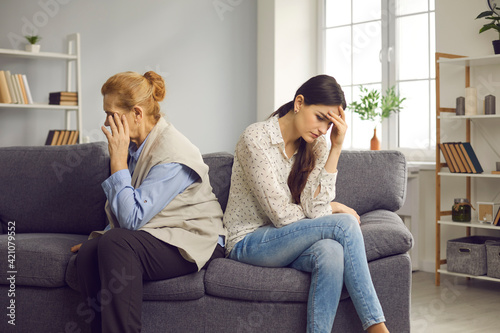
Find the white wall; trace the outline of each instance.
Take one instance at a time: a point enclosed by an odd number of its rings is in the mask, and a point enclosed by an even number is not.
[[[436,52],[457,54],[467,56],[476,56],[493,55],[491,41],[499,37],[493,32],[477,33],[486,20],[474,20],[481,11],[489,10],[486,1],[454,0],[438,0],[436,4]],[[434,273],[435,257],[435,171],[423,171],[420,178],[421,190],[421,225],[419,237],[420,241],[420,269]],[[500,113],[500,83],[500,70],[482,69],[471,70],[471,86],[476,86],[482,93],[481,99],[487,94],[491,93],[497,97],[496,113]],[[441,87],[442,94],[441,105],[445,107],[455,107],[455,97],[464,96],[464,79],[463,70],[453,73],[445,74],[447,85]],[[465,188],[463,180],[455,177],[442,177],[442,210],[450,210],[455,197],[465,197]],[[488,171],[494,170],[494,161],[500,161],[500,157],[486,145],[474,144],[484,141],[477,130],[473,136],[473,145],[484,169]],[[480,190],[471,192],[476,200],[491,201],[499,193],[499,182],[483,181],[477,180],[476,184]],[[466,140],[462,135],[465,129],[462,121],[457,121],[446,126],[447,130],[443,130],[441,138],[450,141]],[[441,258],[445,258],[446,240],[465,236],[465,228],[446,226],[441,226],[441,233],[442,237],[441,248],[444,251]],[[480,122],[491,143],[496,145],[496,150],[499,151],[500,134],[498,132],[498,122],[489,124],[484,122]],[[473,230],[479,234],[490,234],[500,236],[500,232],[482,231]],[[471,203],[476,206],[475,202]]]
[[[258,0],[258,94],[258,101],[257,120],[264,120],[274,111],[282,105],[292,100],[296,91],[303,82],[317,74],[317,41],[318,37],[317,30],[317,1],[309,0]]]
[[[75,32],[81,33],[82,57],[83,132],[93,141],[105,139],[99,129],[104,119],[100,89],[105,80],[115,73],[130,70],[142,73],[153,69],[165,78],[167,85],[167,97],[161,106],[168,119],[204,153],[216,151],[233,151],[237,139],[245,127],[256,120],[256,79],[257,0],[146,0],[140,1],[100,0],[3,0],[0,4],[0,48],[25,48],[16,40],[12,43],[8,35],[22,36],[31,25],[42,38],[42,51],[63,52],[65,35]],[[0,146],[44,144],[48,129],[64,128],[64,115],[57,111],[41,110],[0,109]],[[0,57],[0,68],[27,74],[35,101],[47,100],[48,92],[64,90],[65,85],[64,63],[52,60],[18,60]]]

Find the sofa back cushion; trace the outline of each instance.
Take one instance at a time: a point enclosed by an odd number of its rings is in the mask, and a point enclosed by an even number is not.
[[[396,212],[404,203],[406,192],[406,160],[402,153],[395,151],[349,151],[345,150],[340,157],[338,167],[339,172],[336,187],[336,196],[335,200],[355,209],[360,215],[378,209],[385,209]],[[225,210],[229,193],[230,182],[233,160],[233,155],[228,153],[214,153],[203,155],[205,163],[209,166],[209,175],[211,184],[223,210]]]
[[[209,177],[213,192],[217,197],[223,211],[225,211],[227,204],[231,179],[233,160],[233,155],[229,153],[222,152],[203,154],[204,161],[209,167]]]
[[[336,186],[336,197],[334,201],[342,203],[356,210],[359,215],[378,209],[385,209],[394,212],[401,208],[404,203],[406,194],[407,175],[406,160],[404,155],[397,151],[346,151],[341,152],[338,164],[338,176]]]
[[[106,218],[104,208],[106,199],[101,184],[110,174],[107,144],[103,142],[96,143],[62,146],[8,147],[0,149],[0,222],[5,233],[8,222],[15,222],[16,233],[63,233],[88,234],[94,230],[102,230],[106,225]]]

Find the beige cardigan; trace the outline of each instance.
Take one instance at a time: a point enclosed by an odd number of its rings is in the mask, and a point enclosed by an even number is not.
[[[152,167],[165,163],[179,163],[185,165],[198,174],[199,179],[171,201],[168,205],[140,229],[171,245],[178,247],[181,254],[186,260],[196,263],[199,271],[210,258],[216,246],[219,235],[227,236],[222,223],[222,210],[212,190],[208,176],[208,167],[204,162],[198,149],[184,136],[162,117],[150,133],[139,158],[132,177],[132,186],[137,189],[142,183]],[[112,228],[120,225],[111,210],[108,202],[106,202],[105,210]],[[96,237],[98,233],[91,233],[91,238]]]

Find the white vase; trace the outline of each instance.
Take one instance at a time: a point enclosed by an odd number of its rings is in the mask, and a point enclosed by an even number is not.
[[[25,45],[25,47],[26,51],[30,52],[37,53],[40,51],[40,45],[38,44],[29,44]]]

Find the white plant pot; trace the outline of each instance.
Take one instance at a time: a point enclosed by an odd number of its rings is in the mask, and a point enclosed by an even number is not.
[[[25,45],[25,47],[26,51],[30,52],[37,53],[40,51],[40,45],[38,44],[29,44]]]

